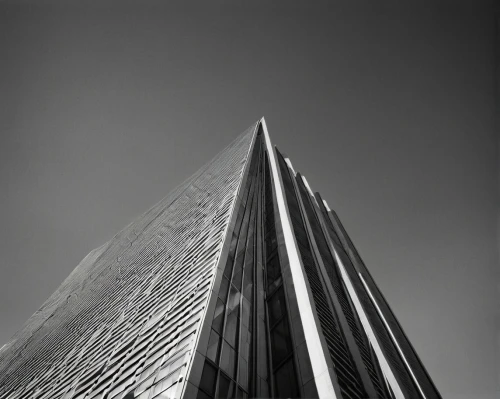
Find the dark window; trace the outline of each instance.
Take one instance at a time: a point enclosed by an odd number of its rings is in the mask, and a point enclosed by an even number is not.
[[[250,355],[250,348],[252,341],[252,335],[248,328],[241,328],[240,331],[241,334],[240,337],[239,354],[246,360],[248,360]]]
[[[231,285],[229,297],[227,305],[228,305],[228,310],[231,311],[237,307],[239,306],[240,298],[240,292],[232,285]]]
[[[252,320],[251,317],[252,316],[251,311],[251,304],[247,299],[243,298],[242,301],[242,325],[250,328]]]
[[[225,374],[221,373],[220,372],[219,389],[218,398],[222,399],[231,398],[233,397],[233,381],[230,380]]]
[[[258,376],[260,385],[258,395],[259,397],[266,398],[270,397],[269,387],[268,382],[264,379]]]
[[[276,288],[280,286],[282,282],[282,278],[280,275],[272,284],[268,286],[267,291],[268,295],[272,295]]]
[[[272,326],[286,314],[285,302],[283,289],[281,287],[269,300],[269,315],[270,325]]]
[[[228,341],[231,346],[236,347],[238,328],[239,310],[238,306],[234,311],[228,314],[225,331],[224,332],[224,338]]]
[[[244,273],[242,292],[243,296],[250,301],[252,301],[253,293],[253,281],[254,265],[253,260],[252,253],[247,253],[247,257],[245,266]],[[253,250],[253,243],[251,244],[248,245],[252,245]]]
[[[277,391],[277,397],[282,398],[294,398],[299,397],[299,394],[296,382],[295,375],[294,367],[292,358],[291,358],[277,370],[275,374],[275,379]]]
[[[280,277],[281,273],[279,259],[276,251],[274,256],[269,259],[266,263],[267,277],[267,283],[268,287],[278,278]]]
[[[219,299],[217,299],[216,307],[214,315],[214,317],[212,325],[213,329],[220,334],[222,331],[222,327],[224,319],[224,308],[225,306],[223,302]]]
[[[248,363],[241,357],[239,357],[239,365],[238,382],[244,389],[248,389]]]
[[[291,350],[290,339],[287,325],[286,324],[286,320],[282,319],[271,331],[272,353],[273,363],[273,367],[277,366],[287,357]]]
[[[199,387],[201,389],[211,396],[214,396],[215,392],[215,386],[217,374],[217,369],[208,362],[206,360],[205,362]]]
[[[277,246],[277,242],[276,233],[273,224],[272,229],[271,229],[267,232],[266,237],[266,249],[267,255],[269,255],[276,251]]]
[[[198,392],[197,399],[212,399],[212,397],[208,395],[204,392],[202,390],[198,390]]]
[[[233,241],[232,241],[225,267],[223,275],[224,277],[229,278],[231,277],[232,265],[233,267],[235,253],[234,252],[233,243],[235,247],[236,245],[237,240],[237,236],[233,236]]]
[[[225,341],[223,341],[222,346],[221,358],[220,363],[220,368],[228,374],[231,378],[235,378],[236,364],[236,353],[234,349]]]
[[[210,334],[208,346],[207,351],[207,358],[213,361],[214,363],[218,363],[218,356],[220,347],[221,339],[219,335],[212,329]]]
[[[238,385],[236,392],[235,398],[240,399],[246,399],[248,398],[248,394],[240,387]]]
[[[227,299],[229,284],[229,280],[224,276],[223,276],[220,287],[219,293],[219,297],[224,303],[228,300]]]
[[[241,289],[242,281],[242,277],[243,271],[242,264],[238,263],[239,264],[235,264],[235,266],[233,274],[232,283],[239,289]],[[244,252],[241,257],[243,259]]]

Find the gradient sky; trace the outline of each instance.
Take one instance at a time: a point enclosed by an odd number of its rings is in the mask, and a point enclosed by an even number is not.
[[[499,397],[499,275],[496,227],[498,204],[498,143],[495,134],[495,19],[491,8],[476,2],[396,3],[348,2],[310,6],[281,2],[252,1],[252,6],[218,1],[209,5],[170,2],[168,7],[149,2],[102,3],[80,2],[71,6],[25,1],[18,5],[3,1],[0,10],[0,345],[13,335],[90,250],[101,245],[203,165],[258,118],[265,115],[272,140],[335,209],[433,379],[445,399],[491,399]]]

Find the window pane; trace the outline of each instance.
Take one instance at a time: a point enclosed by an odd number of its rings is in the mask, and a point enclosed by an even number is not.
[[[242,264],[237,263],[235,266],[233,274],[232,283],[239,289],[241,289],[242,281],[243,270],[242,269]]]
[[[251,327],[251,306],[250,302],[246,299],[242,297],[242,324],[247,327]]]
[[[217,375],[217,370],[212,365],[205,361],[204,367],[200,383],[199,388],[202,389],[211,396],[213,396],[215,392],[215,386]]]
[[[225,341],[223,341],[222,346],[221,358],[220,363],[220,368],[228,374],[231,378],[235,378],[236,364],[236,353],[234,349]]]
[[[219,292],[219,297],[224,303],[228,300],[227,299],[229,284],[229,280],[224,276],[223,276],[220,287]]]
[[[233,383],[229,378],[222,373],[220,373],[219,389],[218,398],[224,398],[224,399],[233,397],[232,393],[233,389],[232,390]]]
[[[244,391],[243,390],[241,387],[237,387],[235,398],[240,399],[246,399],[248,398],[248,394]]]
[[[202,390],[198,390],[198,392],[197,399],[211,399],[212,397],[208,395],[204,392]]]
[[[294,398],[299,397],[299,394],[297,386],[293,363],[293,358],[290,358],[287,362],[276,371],[275,376],[275,382],[276,386],[277,396],[281,398]]]
[[[275,291],[275,289],[281,285],[282,278],[281,275],[277,277],[277,278],[272,284],[268,285],[267,290],[267,294],[270,295]]]
[[[222,327],[224,319],[224,308],[225,306],[223,302],[219,299],[217,299],[216,307],[213,320],[212,327],[215,331],[221,334],[222,330]]]
[[[248,365],[246,361],[240,356],[239,359],[239,364],[238,383],[241,385],[243,389],[247,390],[248,388]]]
[[[283,289],[281,288],[269,299],[269,315],[270,325],[273,326],[278,320],[282,318],[285,313],[284,294]]]
[[[245,266],[244,273],[243,295],[247,300],[252,301],[253,295],[253,275],[254,267],[253,263]]]
[[[275,255],[266,262],[267,280],[267,285],[270,286],[281,274],[279,259],[277,253]]]
[[[266,333],[267,332],[265,322],[259,317],[257,320],[258,324],[257,335],[258,333],[257,342],[258,342],[257,347],[257,367],[258,373],[261,377],[265,377],[267,380],[268,374],[268,360],[267,362],[268,355],[266,345],[267,340]]]
[[[234,246],[236,246],[236,241],[233,236],[233,240],[231,244],[231,248],[229,252],[228,259],[227,259],[223,275],[228,277],[229,278],[230,278],[234,260],[234,253],[232,248],[234,243]]]
[[[228,307],[229,311],[231,311],[237,307],[239,306],[240,298],[240,292],[232,285],[231,285],[229,297],[228,302]]]
[[[272,228],[267,231],[265,239],[266,239],[266,255],[268,256],[276,250],[277,246],[277,242],[276,233],[273,224]],[[267,228],[267,223],[266,226]]]
[[[219,335],[212,328],[211,332],[208,345],[207,352],[207,357],[215,363],[218,364],[218,356],[220,345],[221,339]]]
[[[258,377],[259,379],[259,388],[258,396],[263,398],[267,398],[270,397],[269,386],[266,380],[260,377]]]
[[[240,330],[240,344],[238,348],[239,349],[239,353],[244,359],[248,361],[250,356],[250,348],[252,337],[251,333],[250,332],[246,327],[242,327]]]
[[[254,235],[253,235],[249,237],[247,244],[245,260],[245,269],[249,267],[252,267],[253,263],[254,247]]]
[[[290,351],[290,339],[287,326],[285,323],[285,319],[282,319],[271,331],[272,352],[273,368],[277,366],[282,361],[286,358]]]
[[[227,318],[225,331],[224,332],[224,338],[228,341],[231,346],[236,347],[237,339],[239,315],[239,307],[229,314]]]

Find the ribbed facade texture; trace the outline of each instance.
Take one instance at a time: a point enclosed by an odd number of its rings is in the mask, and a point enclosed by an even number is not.
[[[88,255],[24,326],[0,351],[0,399],[50,399],[257,398],[436,399],[440,395],[352,243],[337,216],[318,193],[313,193],[304,177],[295,172],[289,159],[271,145],[264,118],[246,131],[207,165],[108,242]]]

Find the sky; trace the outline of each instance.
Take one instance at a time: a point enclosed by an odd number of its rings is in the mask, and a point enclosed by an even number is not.
[[[251,3],[217,1],[206,4],[191,2],[99,2],[30,2],[0,2],[0,313],[0,345],[8,341],[91,249],[98,247],[196,171],[256,120],[264,115],[272,141],[291,158],[294,166],[336,211],[444,399],[490,399],[500,397],[499,345],[500,279],[497,227],[499,198],[498,127],[494,109],[498,104],[498,38],[492,6],[479,1],[391,2],[346,1],[309,3],[256,1]]]

